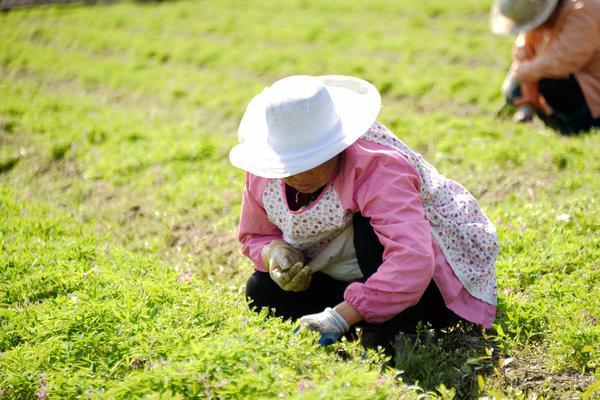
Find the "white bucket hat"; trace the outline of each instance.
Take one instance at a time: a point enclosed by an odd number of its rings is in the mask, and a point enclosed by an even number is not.
[[[502,35],[513,34],[530,31],[545,22],[550,16],[556,7],[558,0],[496,0],[491,11],[490,23],[492,32]]]
[[[250,101],[240,123],[238,134],[239,143],[230,151],[230,160],[233,165],[259,176],[267,178],[284,178],[313,168],[332,158],[348,147],[367,131],[375,121],[381,107],[381,97],[376,88],[368,82],[354,77],[334,75],[320,76],[295,75],[281,79],[265,89]]]

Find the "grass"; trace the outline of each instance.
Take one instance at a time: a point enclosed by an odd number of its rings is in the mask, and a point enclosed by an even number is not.
[[[314,334],[292,335],[290,324],[250,313],[238,290],[198,278],[197,274],[181,275],[148,257],[134,255],[119,246],[102,248],[103,240],[90,234],[74,219],[62,212],[35,205],[21,206],[14,198],[14,194],[5,188],[1,191],[2,218],[6,223],[0,232],[3,239],[3,254],[0,322],[3,328],[0,337],[2,393],[12,398],[34,398],[45,390],[50,397],[125,398],[153,397],[159,394],[165,397],[252,398],[293,397],[298,396],[298,385],[309,384],[311,394],[347,398],[358,395],[367,395],[372,398],[408,394],[408,390],[397,385],[393,374],[380,375],[380,366],[369,360],[336,363],[336,352],[323,352],[314,346]],[[293,353],[282,352],[281,342],[294,349]]]
[[[0,398],[37,398],[44,389],[54,398],[264,397],[363,398],[413,397],[424,393],[429,397],[570,398],[597,396],[600,353],[600,318],[598,210],[600,164],[597,132],[564,138],[538,125],[517,125],[493,117],[501,103],[499,87],[509,62],[511,40],[488,33],[488,4],[472,0],[412,4],[379,0],[366,4],[337,1],[241,1],[225,0],[44,7],[0,13],[0,243]],[[250,313],[243,303],[242,287],[253,267],[240,255],[235,235],[244,175],[227,163],[228,149],[236,142],[235,128],[249,98],[277,78],[295,73],[359,75],[373,82],[383,94],[381,121],[440,170],[472,191],[498,229],[503,250],[498,258],[499,311],[494,330],[483,335],[466,326],[442,338],[405,343],[390,362],[396,372],[386,369],[377,353],[363,359],[353,343],[326,352],[314,347],[314,337],[289,335],[293,325]]]

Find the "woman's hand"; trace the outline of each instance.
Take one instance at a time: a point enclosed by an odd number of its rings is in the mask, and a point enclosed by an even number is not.
[[[320,333],[319,345],[323,347],[330,345],[336,342],[343,334],[349,330],[352,325],[362,320],[361,315],[348,303],[344,301],[336,306],[335,309],[327,308],[321,313],[307,315],[300,318],[300,324],[298,328],[306,328]]]
[[[270,270],[277,267],[284,271],[289,269],[299,262],[304,263],[304,257],[303,253],[282,240],[274,240],[262,248],[261,252],[262,260],[266,268]]]
[[[335,343],[343,334],[349,330],[350,326],[342,316],[332,308],[327,307],[322,313],[312,314],[301,317],[299,322],[301,328],[306,328],[320,333],[319,345],[324,347]]]
[[[544,98],[539,91],[539,83],[535,82],[521,81],[520,85],[522,97],[516,99],[515,98],[513,102],[516,107],[520,107],[524,105],[528,104],[548,115],[552,114],[553,112],[552,108],[548,105]]]
[[[283,241],[274,241],[263,247],[261,254],[264,265],[268,269],[271,279],[277,283],[283,290],[296,292],[307,289],[311,282],[312,272],[309,266],[304,266],[304,254]]]
[[[295,292],[306,290],[310,286],[312,275],[312,271],[309,266],[304,266],[300,261],[285,271],[279,267],[270,268],[269,272],[271,279],[277,283],[283,290]]]

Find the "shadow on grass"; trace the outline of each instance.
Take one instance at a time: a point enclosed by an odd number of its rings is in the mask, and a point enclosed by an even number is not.
[[[411,335],[399,334],[395,340],[395,355],[391,362],[395,368],[401,371],[402,380],[408,384],[415,384],[427,391],[439,393],[441,385],[454,390],[456,399],[471,399],[478,398],[481,379],[493,372],[494,362],[492,357],[494,344],[493,339],[485,337],[479,328],[467,323],[456,326],[443,332],[438,332],[428,329],[420,328],[417,335]]]
[[[19,158],[17,157],[13,157],[5,160],[0,160],[0,174],[2,174],[8,172],[14,168],[17,164],[19,162]]]

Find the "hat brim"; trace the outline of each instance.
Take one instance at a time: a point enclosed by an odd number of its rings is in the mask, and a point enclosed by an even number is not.
[[[550,0],[546,3],[546,7],[532,20],[523,24],[515,24],[513,20],[504,16],[499,9],[499,1],[496,0],[491,10],[490,17],[490,24],[492,32],[499,35],[507,35],[516,34],[529,31],[537,27],[546,21],[554,11],[558,3],[558,0]]]
[[[315,167],[327,161],[343,151],[366,133],[376,119],[381,107],[381,97],[376,88],[369,82],[353,77],[337,75],[329,75],[315,77],[322,80],[334,103],[340,119],[339,127],[327,139],[308,148],[286,154],[282,154],[275,151],[268,142],[268,127],[266,119],[264,101],[264,92],[260,93],[250,102],[240,125],[238,132],[240,143],[231,149],[230,156],[230,162],[235,166],[243,169],[255,175],[267,178],[283,178],[300,173]]]

